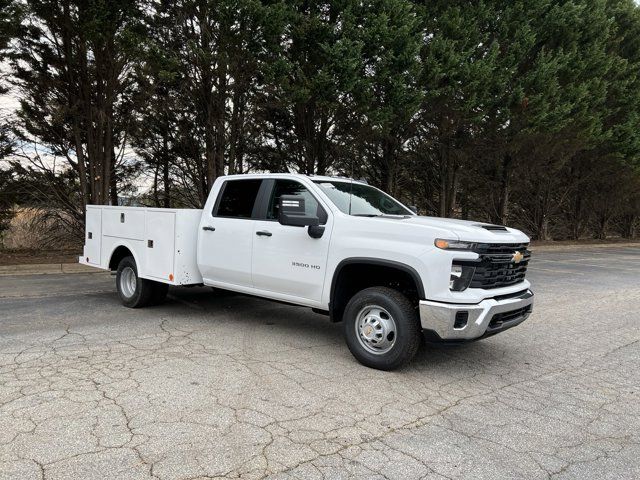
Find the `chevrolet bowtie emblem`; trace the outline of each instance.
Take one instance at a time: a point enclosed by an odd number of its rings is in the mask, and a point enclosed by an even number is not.
[[[521,262],[523,260],[524,256],[521,252],[517,251],[513,254],[512,258],[512,262],[517,264]]]

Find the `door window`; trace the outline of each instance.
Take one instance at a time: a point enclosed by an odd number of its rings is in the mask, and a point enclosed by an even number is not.
[[[276,180],[272,190],[267,212],[267,220],[277,220],[279,217],[279,200],[282,195],[298,195],[304,198],[305,202],[305,213],[308,215],[314,215],[318,217],[321,224],[326,224],[327,218],[326,212],[316,199],[306,187],[300,183],[293,180],[284,179],[280,180]]]
[[[220,199],[217,207],[214,216],[218,217],[241,218],[251,219],[255,203],[262,180],[258,179],[248,179],[246,180],[229,180],[224,184]]]

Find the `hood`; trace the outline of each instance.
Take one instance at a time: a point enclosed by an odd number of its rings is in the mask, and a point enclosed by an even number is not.
[[[530,240],[525,234],[516,229],[480,222],[437,217],[419,216],[413,216],[409,217],[399,218],[395,221],[445,230],[451,232],[451,239],[465,241],[488,243],[524,243]]]

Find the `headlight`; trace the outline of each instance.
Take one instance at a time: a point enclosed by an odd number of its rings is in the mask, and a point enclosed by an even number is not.
[[[467,242],[463,241],[440,239],[436,239],[434,243],[435,246],[441,249],[450,250],[473,250],[476,244],[472,242]]]
[[[475,269],[475,267],[471,266],[463,265],[459,265],[453,264],[451,269],[451,273],[450,278],[449,287],[451,291],[462,291],[466,289],[471,282]]]

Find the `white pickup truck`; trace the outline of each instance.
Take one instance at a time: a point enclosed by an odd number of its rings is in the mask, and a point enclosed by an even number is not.
[[[381,190],[352,179],[284,174],[227,175],[216,180],[203,210],[97,206],[86,207],[86,242],[80,263],[116,272],[117,291],[125,307],[140,307],[164,301],[169,285],[206,285],[313,308],[316,312],[327,313],[333,322],[342,322],[347,345],[354,356],[365,366],[391,371],[411,360],[419,347],[422,333],[431,341],[456,342],[475,340],[501,332],[524,321],[532,312],[533,294],[525,277],[529,257],[528,236],[515,229],[476,222],[420,216]]]

